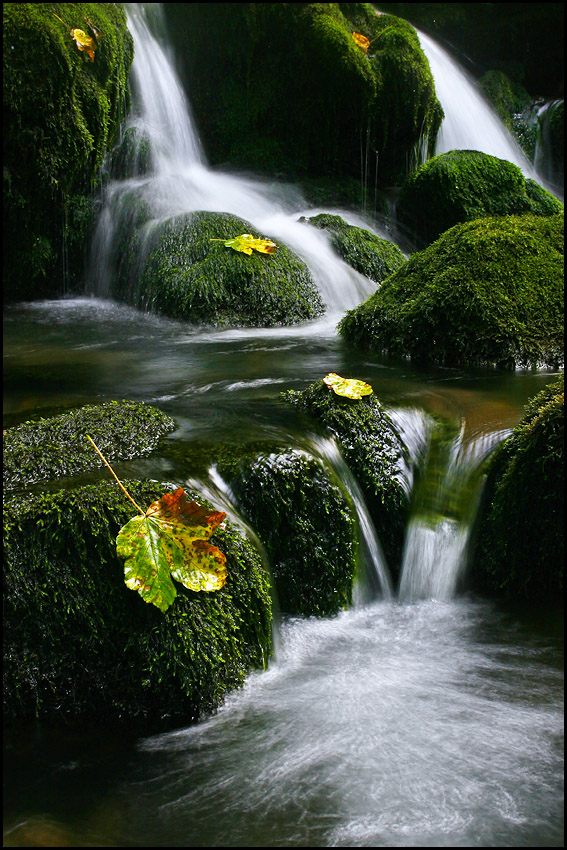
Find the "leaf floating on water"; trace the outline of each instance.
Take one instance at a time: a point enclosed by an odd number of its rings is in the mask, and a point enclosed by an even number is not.
[[[179,488],[173,492],[164,494],[161,498],[150,505],[144,516],[133,517],[120,531],[117,537],[117,555],[125,560],[124,571],[126,584],[130,589],[138,591],[144,601],[155,605],[164,613],[178,595],[172,577],[193,591],[214,591],[223,587],[227,576],[225,555],[218,548],[207,541],[226,516],[225,512],[211,511],[194,501],[189,502],[183,489]]]
[[[256,238],[249,234],[243,234],[230,240],[218,239],[213,239],[210,241],[222,241],[226,247],[229,247],[237,251],[251,255],[253,250],[267,254],[274,254],[277,244],[269,240]]]
[[[361,34],[356,32],[352,32],[352,37],[355,43],[366,53],[370,44],[370,40],[365,36]]]
[[[330,388],[338,395],[353,399],[359,399],[364,396],[372,394],[373,390],[369,384],[357,379],[346,379],[334,373],[329,373],[323,380],[326,385]]]

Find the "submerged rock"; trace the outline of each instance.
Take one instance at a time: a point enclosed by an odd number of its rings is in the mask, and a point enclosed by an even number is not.
[[[482,217],[530,214],[549,216],[563,211],[563,204],[535,181],[525,178],[519,167],[512,163],[478,151],[456,150],[436,156],[417,169],[403,184],[396,207],[396,216],[399,224],[408,229],[420,247],[425,247],[454,225]]]
[[[316,317],[324,311],[322,299],[306,265],[287,246],[279,244],[273,254],[261,254],[254,251],[248,255],[224,246],[223,241],[248,233],[258,238],[269,239],[269,235],[259,233],[250,223],[228,213],[197,212],[184,214],[158,224],[142,247],[145,237],[140,226],[143,221],[143,206],[133,205],[133,214],[125,223],[130,245],[122,255],[123,263],[129,259],[130,266],[123,269],[115,284],[114,294],[136,306],[194,323],[222,326],[262,326],[287,325]]]
[[[321,214],[305,220],[311,225],[330,233],[332,246],[343,259],[356,270],[375,282],[380,283],[387,277],[405,263],[406,259],[399,247],[389,240],[381,238],[369,231],[347,223],[343,218],[337,215]]]
[[[216,457],[218,471],[229,484],[243,516],[248,520],[266,549],[280,608],[283,613],[310,616],[330,616],[347,607],[352,602],[352,590],[357,564],[356,525],[350,501],[340,484],[316,458],[306,453],[286,447],[251,445],[241,451],[225,450]]]
[[[562,213],[552,216],[510,216],[482,218],[453,227],[426,249],[411,256],[407,263],[385,281],[377,292],[355,309],[348,312],[339,325],[340,334],[352,345],[439,364],[497,365],[503,367],[551,365],[562,365],[564,353],[564,290],[563,217]]]
[[[509,438],[500,444],[487,464],[485,485],[475,525],[474,536],[475,543],[470,568],[470,581],[477,590],[515,598],[559,600],[563,598],[564,540],[564,375],[557,381],[548,385],[528,403],[524,417]]]
[[[87,717],[102,721],[188,722],[219,706],[230,689],[240,686],[251,669],[264,667],[271,650],[271,603],[268,580],[257,552],[229,522],[211,538],[226,556],[228,575],[225,587],[212,593],[194,593],[176,582],[177,598],[164,614],[124,585],[124,563],[116,555],[116,534],[133,515],[132,506],[114,483],[103,482],[57,493],[8,498],[4,504],[4,717],[10,721],[38,717],[53,719]],[[126,481],[126,487],[139,504],[148,505],[172,486],[155,482]],[[198,493],[187,496],[203,502]]]
[[[161,439],[176,427],[173,419],[158,409],[143,403],[123,400],[82,407],[50,418],[26,422],[6,430],[3,440],[3,485],[6,490],[28,486],[37,482],[73,475],[102,466],[102,462],[86,438],[87,432],[109,461],[125,460],[146,455],[155,449]]]
[[[347,464],[359,483],[364,495],[389,567],[394,574],[398,571],[401,561],[404,533],[410,503],[402,478],[407,451],[395,427],[375,395],[369,395],[357,400],[339,397],[320,380],[302,391],[289,390],[283,394],[283,398],[331,433],[337,441]]]

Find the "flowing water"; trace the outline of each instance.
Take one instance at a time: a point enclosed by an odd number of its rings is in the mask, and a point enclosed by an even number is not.
[[[266,672],[251,675],[214,715],[191,727],[163,732],[131,729],[114,732],[101,725],[63,731],[37,724],[5,734],[4,845],[18,846],[563,846],[563,730],[562,617],[539,606],[507,606],[466,593],[466,552],[480,485],[479,464],[521,418],[526,401],[556,377],[553,373],[421,368],[407,362],[349,350],[335,332],[336,318],[375,287],[335,258],[322,234],[296,224],[304,203],[298,190],[209,170],[168,54],[147,30],[144,10],[131,6],[127,11],[137,50],[133,72],[138,98],[132,121],[155,141],[151,176],[109,183],[95,243],[98,273],[90,282],[93,296],[14,305],[4,312],[4,426],[89,403],[125,398],[153,403],[174,417],[178,428],[151,457],[115,465],[119,477],[145,476],[202,491],[255,539],[218,470],[196,471],[192,462],[194,444],[271,439],[317,458],[347,493],[358,521],[362,558],[353,607],[334,618],[278,619],[274,655]],[[115,303],[106,297],[112,237],[120,211],[120,196],[135,185],[153,206],[156,221],[181,210],[210,209],[234,212],[294,248],[308,263],[329,307],[323,319],[292,328],[218,330],[197,328]],[[307,433],[297,414],[279,400],[282,389],[302,389],[331,371],[369,381],[402,435],[410,453],[398,476],[412,499],[400,586],[394,584],[359,486],[331,437]],[[103,470],[66,482],[69,486],[107,477]]]

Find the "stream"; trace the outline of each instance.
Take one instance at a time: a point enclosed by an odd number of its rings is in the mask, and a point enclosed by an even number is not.
[[[552,371],[434,368],[347,348],[335,330],[338,319],[376,288],[335,256],[322,233],[296,223],[307,211],[299,190],[209,170],[169,59],[145,27],[143,8],[128,3],[129,24],[137,47],[133,76],[139,99],[130,121],[151,131],[156,144],[153,174],[138,187],[154,206],[155,220],[193,209],[230,210],[289,245],[307,262],[328,307],[321,319],[292,327],[221,330],[193,326],[116,303],[107,296],[113,237],[120,213],[120,196],[134,186],[134,179],[107,184],[84,296],[10,305],[4,312],[4,427],[78,406],[122,398],[154,404],[175,419],[176,429],[150,457],[114,464],[119,478],[146,477],[200,490],[248,532],[229,493],[213,469],[196,479],[192,457],[199,444],[271,439],[312,455],[343,480],[354,502],[368,570],[357,584],[354,606],[329,619],[276,617],[274,654],[266,671],[255,673],[212,715],[185,729],[108,729],[104,724],[54,729],[38,722],[4,732],[4,846],[442,846],[563,847],[563,612],[527,603],[513,605],[481,598],[466,590],[466,551],[480,485],[479,464],[522,418],[525,403],[558,375]],[[411,491],[416,469],[428,475],[427,444],[435,416],[454,425],[436,511],[444,511],[444,492],[468,493],[460,518],[447,517],[433,528],[422,520],[428,506],[419,503],[408,525],[401,582],[395,587],[356,481],[350,478],[335,442],[306,432],[298,414],[279,397],[287,389],[302,390],[331,371],[368,382],[394,421],[410,451],[410,463],[401,473]],[[56,485],[75,486],[109,477],[102,468]],[[390,239],[375,223],[345,211],[332,210]],[[161,85],[168,95],[167,115],[157,116],[166,99],[149,95]]]

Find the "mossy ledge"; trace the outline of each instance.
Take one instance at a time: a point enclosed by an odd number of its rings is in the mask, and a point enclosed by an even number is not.
[[[301,391],[289,390],[282,394],[282,399],[307,415],[308,419],[329,432],[336,438],[347,464],[355,476],[363,492],[390,569],[395,576],[400,568],[405,527],[409,508],[409,498],[403,482],[403,470],[407,455],[407,450],[395,427],[375,395],[367,396],[357,400],[339,397],[320,380]]]
[[[426,249],[411,256],[407,263],[387,279],[369,299],[346,314],[339,324],[339,332],[350,345],[443,365],[494,365],[505,368],[550,366],[554,368],[562,365],[564,357],[564,276],[563,237],[564,221],[562,213],[552,216],[512,216],[482,218],[453,227]]]
[[[374,281],[380,283],[407,261],[399,246],[388,240],[382,238],[363,228],[348,224],[343,218],[337,215],[325,214],[320,214],[307,219],[300,219],[319,229],[327,231],[330,235],[331,244],[337,253],[351,266],[357,271]]]
[[[85,241],[94,216],[93,195],[105,153],[111,148],[120,123],[129,106],[128,77],[133,55],[133,40],[127,28],[123,3],[4,3],[3,10],[4,194],[4,300],[23,300],[56,295],[82,284]],[[92,33],[87,19],[102,33],[92,63],[85,52],[80,52],[70,35],[70,27]]]
[[[563,599],[564,543],[564,375],[556,381],[549,384],[529,402],[523,418],[509,438],[499,445],[487,464],[486,479],[473,534],[474,545],[470,568],[470,582],[480,592],[517,599],[557,601]]]
[[[213,593],[194,593],[176,582],[178,597],[164,614],[124,585],[124,565],[116,556],[116,534],[132,516],[133,507],[114,483],[103,482],[53,494],[8,498],[4,504],[4,718],[10,722],[36,717],[53,720],[95,719],[98,724],[112,722],[187,723],[220,706],[229,690],[241,686],[250,670],[264,668],[271,651],[271,603],[268,580],[257,552],[229,521],[211,539],[226,554],[228,575],[224,588]],[[123,482],[138,504],[148,505],[173,486],[155,482],[127,481]],[[204,503],[199,494],[188,492],[188,497]]]
[[[240,512],[248,520],[266,549],[281,613],[306,616],[331,616],[350,605],[357,564],[357,545],[356,524],[351,503],[343,489],[319,460],[308,453],[283,446],[263,444],[251,444],[238,451],[227,447],[216,454],[216,467],[235,495]]]
[[[6,430],[3,439],[3,487],[7,490],[65,476],[70,476],[103,466],[102,462],[84,435],[89,434],[108,461],[125,460],[146,455],[153,451],[164,436],[175,429],[175,420],[158,409],[144,403],[122,400],[86,406],[49,418],[26,422]]]
[[[156,226],[149,239],[147,254],[140,276],[139,251],[132,249],[132,234],[135,240],[141,235],[136,217],[125,228],[138,228],[124,240],[130,243],[131,266],[122,269],[115,284],[114,295],[137,306],[194,323],[222,326],[264,326],[287,325],[314,318],[324,311],[323,301],[306,265],[285,245],[279,244],[274,253],[268,255],[255,252],[249,256],[225,246],[222,242],[246,233],[262,239],[271,237],[256,230],[249,222],[227,213],[196,212],[178,216]]]
[[[482,217],[530,214],[548,216],[563,212],[563,204],[534,180],[526,179],[517,165],[475,150],[456,150],[436,156],[421,166],[404,181],[396,207],[396,217],[399,224],[408,230],[419,248],[427,246],[454,225]]]

